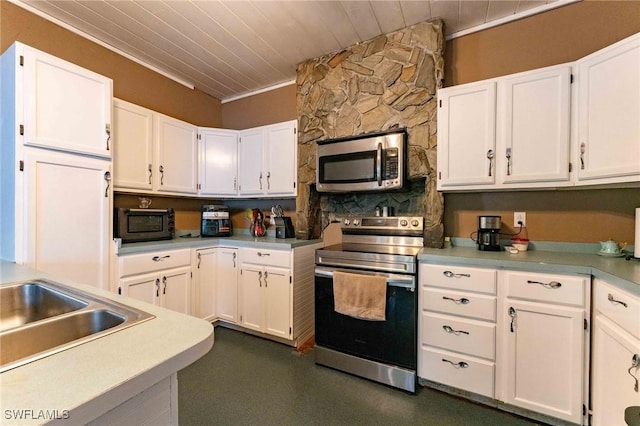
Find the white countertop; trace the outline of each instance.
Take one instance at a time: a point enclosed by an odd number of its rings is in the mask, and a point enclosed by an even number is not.
[[[45,423],[43,419],[28,419],[16,420],[9,410],[33,410],[34,416],[41,410],[57,410],[61,414],[67,409],[70,418],[56,421],[62,424],[84,424],[103,414],[156,383],[189,365],[204,355],[212,348],[214,340],[213,326],[209,322],[91,287],[56,278],[6,261],[0,261],[0,285],[12,282],[40,278],[45,278],[134,307],[154,315],[152,319],[0,374],[0,423],[4,425],[18,424],[25,425]]]

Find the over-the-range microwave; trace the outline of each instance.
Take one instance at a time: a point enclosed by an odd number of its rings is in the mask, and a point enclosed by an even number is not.
[[[173,208],[163,209],[118,208],[116,208],[114,216],[114,236],[121,239],[124,243],[172,239],[175,235],[175,214]]]
[[[407,133],[405,129],[373,133],[357,136],[326,140],[317,142],[316,161],[316,189],[320,192],[380,191],[404,189],[406,182],[406,163]]]

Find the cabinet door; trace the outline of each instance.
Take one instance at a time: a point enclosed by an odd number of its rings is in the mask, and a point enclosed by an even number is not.
[[[240,276],[240,323],[245,327],[263,332],[264,314],[264,305],[265,277],[263,269],[261,266],[243,264]]]
[[[152,187],[152,178],[153,168],[152,164],[153,130],[153,112],[149,110],[118,99],[114,99],[113,112],[113,136],[114,158],[114,184],[116,188],[131,189],[138,189],[150,191]]]
[[[155,188],[161,192],[190,193],[197,194],[197,128],[187,123],[159,114],[155,114],[156,130],[155,134],[157,151],[156,164],[157,169],[154,173],[155,179]]]
[[[452,187],[468,185],[487,185],[495,183],[495,131],[496,109],[496,83],[492,81],[479,84],[471,84],[457,87],[438,90],[439,105],[438,112],[438,190],[442,187]]]
[[[264,277],[265,296],[264,300],[265,306],[265,332],[274,335],[285,338],[290,337],[291,323],[291,293],[290,270],[282,268],[265,267],[263,279]]]
[[[602,178],[615,178],[619,181],[638,180],[629,177],[640,173],[640,35],[635,35],[577,61],[579,94],[578,103],[578,137],[576,143],[578,162],[578,179],[587,183],[595,183],[590,180]]]
[[[24,69],[24,85],[22,93],[25,103],[25,145],[31,145],[110,158],[111,154],[110,130],[111,120],[112,81],[108,78],[24,45],[24,66],[19,68]]]
[[[264,132],[263,128],[245,130],[239,134],[239,195],[260,195],[264,193],[267,186],[266,177],[263,173]]]
[[[194,276],[192,288],[192,314],[200,318],[210,320],[216,318],[216,282],[217,256],[218,248],[212,248],[208,249],[195,250],[195,260],[192,267]]]
[[[266,193],[269,195],[296,195],[297,163],[297,143],[296,124],[295,120],[266,127]]]
[[[109,258],[109,241],[111,237],[111,200],[112,194],[109,180],[111,164],[107,161],[37,149],[25,149],[25,213],[26,217],[25,240],[26,252],[25,263],[30,267],[56,276],[108,290]]]
[[[237,195],[237,132],[217,129],[201,129],[200,136],[200,158],[199,162],[200,174],[200,195]]]
[[[237,305],[238,283],[237,265],[238,261],[237,256],[237,249],[231,248],[220,248],[217,253],[216,288],[216,298],[217,314],[220,319],[231,322],[237,322]]]
[[[569,181],[570,125],[570,85],[571,65],[565,65],[521,74],[499,81],[498,123],[501,123],[500,129],[497,155],[501,156],[499,175],[502,182],[511,184],[536,182]]]
[[[507,299],[502,313],[504,354],[503,363],[498,367],[503,369],[504,386],[503,393],[504,402],[575,423],[582,423],[584,354],[584,330],[583,325],[584,309],[565,307]]]
[[[160,285],[160,278],[157,273],[151,273],[147,274],[142,274],[120,279],[120,286],[123,295],[145,302],[152,304],[158,304],[160,297],[161,286]]]
[[[187,266],[161,272],[160,280],[161,290],[162,306],[171,310],[186,314],[190,314],[190,295],[191,273],[191,268]]]
[[[598,426],[603,425],[625,425],[625,408],[633,406],[640,406],[640,394],[636,387],[636,378],[640,378],[640,366],[634,362],[634,356],[640,357],[640,340],[633,338],[622,329],[601,315],[597,315],[595,320],[594,343],[594,348],[592,356],[593,376],[591,385],[593,405],[593,424]]]

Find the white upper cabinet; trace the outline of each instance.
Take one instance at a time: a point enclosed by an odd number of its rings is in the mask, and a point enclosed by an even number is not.
[[[24,144],[28,145],[109,158],[111,157],[111,113],[112,81],[108,78],[25,45],[16,42],[16,54],[20,57],[19,61],[24,70],[24,78],[22,87],[17,88],[18,92],[23,91],[24,107],[24,135]]]
[[[578,118],[577,135],[574,145],[579,184],[612,183],[638,181],[640,174],[640,33],[628,38],[577,61],[578,107]]]
[[[137,189],[150,191],[152,187],[153,159],[153,112],[149,110],[119,99],[114,99],[113,106],[114,172],[114,185],[118,188],[126,190]]]
[[[199,128],[199,169],[200,173],[199,184],[199,195],[214,196],[234,196],[237,194],[238,140],[238,132],[231,130],[204,128]]]
[[[519,74],[499,80],[498,87],[498,150],[497,155],[501,157],[501,166],[498,171],[499,181],[509,185],[528,184],[551,185],[558,186],[558,182],[569,184],[570,142],[570,123],[571,65],[563,65]]]
[[[438,151],[437,155],[438,169],[438,190],[445,190],[467,185],[492,185],[495,181],[495,156],[496,82],[487,82],[467,84],[438,91],[439,104],[438,113]]]
[[[239,195],[270,196],[296,196],[297,166],[297,120],[286,122],[244,130],[239,133]]]
[[[185,122],[160,114],[155,114],[154,119],[155,132],[154,132],[156,155],[156,169],[153,174],[156,190],[163,193],[197,194],[197,127]]]

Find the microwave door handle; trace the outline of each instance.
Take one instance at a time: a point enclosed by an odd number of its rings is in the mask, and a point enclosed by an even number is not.
[[[382,143],[378,143],[376,161],[376,169],[378,184],[378,186],[382,186],[382,163],[381,165],[382,157]]]

